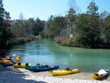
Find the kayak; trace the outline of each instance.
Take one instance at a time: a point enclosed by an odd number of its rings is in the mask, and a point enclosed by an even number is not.
[[[10,61],[10,62],[2,64],[4,67],[11,66],[12,66],[12,65],[17,63],[17,61]]]
[[[15,61],[19,62],[21,58],[20,56],[19,57],[15,57],[17,58],[11,60]]]
[[[16,64],[13,64],[13,67],[18,68],[23,68],[25,66],[31,66],[31,63],[20,63]]]
[[[106,73],[106,75],[102,76],[103,75],[99,75],[99,72],[95,73],[92,77],[94,78],[92,79],[100,80],[104,79],[109,73],[109,70],[107,69],[105,69]]]
[[[7,63],[11,61],[11,59],[0,59],[0,64],[2,64]]]
[[[56,70],[48,72],[50,73],[50,74],[55,76],[64,75],[73,74],[78,72],[78,69],[68,70],[64,69],[62,70]]]
[[[22,57],[18,57],[14,58],[10,58],[10,59],[5,58],[1,58],[0,60],[0,64],[2,64],[7,63],[11,61],[15,61],[19,62],[21,58]]]
[[[59,68],[59,66],[58,65],[54,65],[52,66],[47,66],[37,67],[31,68],[33,67],[29,67],[28,70],[35,72],[46,71],[53,70]]]
[[[37,65],[33,66],[25,66],[22,68],[28,69],[29,68],[33,68],[45,66],[46,65]]]

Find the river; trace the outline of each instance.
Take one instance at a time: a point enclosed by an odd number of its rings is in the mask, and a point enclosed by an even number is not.
[[[110,69],[110,49],[88,49],[72,47],[67,47],[61,46],[57,44],[53,41],[48,39],[38,39],[34,41],[32,41],[32,42],[21,45],[17,45],[13,47],[13,48],[9,50],[8,54],[11,55],[16,54],[16,56],[21,56],[21,62],[30,63],[32,63],[32,65],[36,65],[38,63],[42,64],[55,65],[59,65],[61,70],[62,69],[68,67],[73,68],[77,68],[80,70],[78,71],[85,72],[95,72],[99,70],[100,69]]]

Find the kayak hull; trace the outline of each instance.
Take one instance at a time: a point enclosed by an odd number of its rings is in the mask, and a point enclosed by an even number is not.
[[[24,68],[22,67],[26,66],[27,63],[21,63],[20,65],[16,64],[13,64],[13,67],[16,68]],[[31,66],[31,63],[28,63],[28,66]]]
[[[36,65],[34,66],[24,66],[23,68],[27,69],[30,68],[42,67],[46,65]]]
[[[100,76],[97,71],[97,74],[96,72],[93,76],[92,75],[93,79],[98,80],[102,80],[109,74],[109,70],[107,69],[104,70],[108,73],[104,76]]]
[[[2,64],[10,62],[12,60],[5,59],[1,59],[0,62],[0,64]]]
[[[11,66],[12,66],[12,65],[17,63],[17,61],[13,61],[15,62],[10,62],[2,64],[4,67]]]
[[[64,69],[62,70],[58,70],[50,71],[49,73],[54,76],[66,75],[71,74],[78,73],[78,69],[68,70]]]
[[[57,69],[60,67],[57,65],[52,65],[54,66],[50,66],[46,67],[47,66],[33,68],[29,68],[27,69],[34,72],[47,71]]]
[[[5,59],[7,58],[3,59],[1,57],[0,61],[0,65],[1,64],[7,63],[11,61],[15,61],[19,62],[21,58],[22,57],[16,57],[15,59],[11,58],[13,59]]]
[[[15,57],[17,58],[11,60],[15,61],[19,62],[21,58],[20,56],[19,57]]]

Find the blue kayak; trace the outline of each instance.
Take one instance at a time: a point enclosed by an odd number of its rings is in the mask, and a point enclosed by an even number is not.
[[[58,65],[54,65],[52,66],[45,66],[32,68],[33,67],[28,67],[28,70],[35,72],[46,71],[57,69],[60,67]]]
[[[11,66],[12,66],[12,65],[17,63],[17,61],[12,61],[14,62],[10,62],[2,64],[4,67]]]

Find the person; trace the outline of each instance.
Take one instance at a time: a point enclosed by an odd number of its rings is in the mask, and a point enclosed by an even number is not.
[[[18,62],[18,65],[21,65],[21,62]]]
[[[11,60],[11,57],[10,56],[6,56],[6,59]]]
[[[24,65],[29,66],[29,64],[27,63]]]
[[[70,70],[70,68],[66,68],[66,70]]]
[[[40,65],[38,62],[36,65]]]
[[[44,63],[45,67],[49,67],[49,66],[45,64]]]
[[[100,69],[102,70],[99,70],[99,74],[100,76],[104,76],[108,73],[103,69]]]

